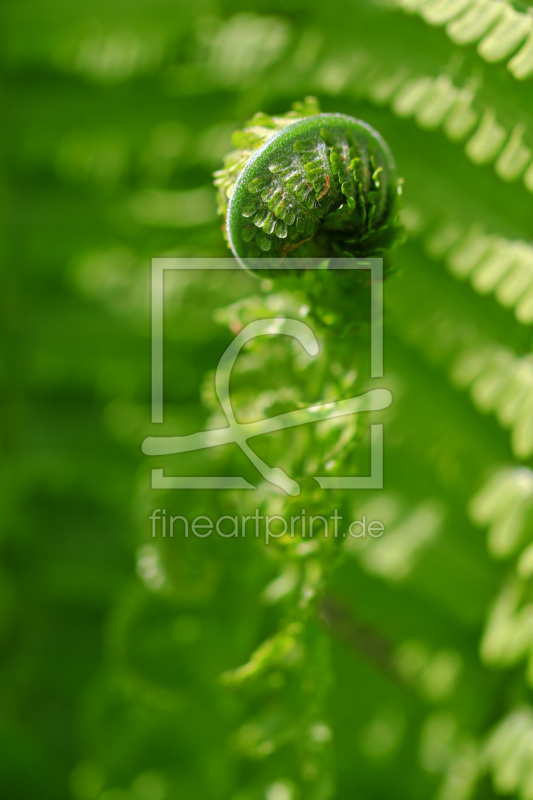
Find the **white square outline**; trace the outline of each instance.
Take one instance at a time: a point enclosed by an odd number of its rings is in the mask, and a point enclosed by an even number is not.
[[[164,360],[164,276],[166,270],[183,271],[243,270],[235,258],[216,258],[156,257],[151,260],[151,421],[154,425],[164,422],[163,382]],[[375,258],[367,259],[332,259],[328,260],[328,269],[371,270],[370,324],[371,328],[370,347],[370,378],[383,378],[383,327],[379,324],[383,319],[383,260]],[[383,489],[383,424],[370,424],[371,446],[371,472],[369,476],[350,477],[313,476],[322,489]],[[152,489],[253,489],[257,488],[241,477],[165,476],[162,468],[151,468]],[[290,269],[323,269],[323,262],[318,260],[311,262],[301,259],[291,259]],[[272,270],[271,260],[266,260],[264,268],[256,261],[253,269]]]

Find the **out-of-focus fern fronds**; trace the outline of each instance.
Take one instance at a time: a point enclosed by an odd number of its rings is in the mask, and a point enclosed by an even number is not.
[[[0,635],[3,653],[0,794],[11,800],[315,800],[394,797],[398,800],[483,800],[494,795],[533,798],[533,539],[533,18],[530,5],[504,0],[367,0],[342,6],[301,0],[257,2],[202,0],[198,3],[4,0],[1,8],[5,119],[0,134],[6,156],[2,182],[4,284],[0,301],[6,347],[2,397],[3,440]],[[385,490],[320,494],[312,481],[302,481],[302,496],[288,499],[262,483],[254,496],[152,491],[139,443],[149,432],[149,263],[152,256],[227,256],[210,177],[230,148],[231,134],[259,110],[276,115],[311,94],[324,109],[361,117],[380,131],[390,145],[404,180],[404,224],[408,235],[385,287],[385,386],[395,396],[385,424]],[[183,433],[223,425],[211,372],[232,335],[252,319],[313,314],[308,295],[244,277],[238,287],[221,277],[191,273],[167,285],[170,309],[165,320],[168,430]],[[367,389],[354,340],[333,336],[323,324],[328,360],[322,371],[286,344],[261,342],[242,354],[235,380],[235,406],[244,419],[256,419]],[[184,537],[152,538],[149,515],[164,506],[176,517],[245,513],[330,515],[337,508],[345,520],[380,520],[386,529],[382,538],[276,540]],[[273,438],[268,454],[291,475],[366,473],[369,461],[367,425],[353,418]],[[190,454],[187,470],[240,474],[239,454]],[[350,315],[349,291],[341,312]]]
[[[453,42],[459,45],[469,45],[477,42],[477,53],[488,62],[498,62],[513,56],[508,63],[508,69],[515,78],[522,80],[533,77],[533,20],[529,11],[518,11],[511,2],[490,0],[416,0],[395,0],[399,6],[409,12],[420,14],[429,25],[444,26],[447,34]]]

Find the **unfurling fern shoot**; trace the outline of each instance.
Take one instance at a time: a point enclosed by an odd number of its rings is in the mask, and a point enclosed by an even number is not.
[[[223,169],[215,174],[219,195],[219,210],[225,219],[225,236],[235,257],[245,265],[261,257],[270,261],[287,258],[314,259],[329,257],[383,257],[398,238],[401,228],[398,221],[398,198],[400,187],[393,155],[380,134],[365,122],[340,113],[320,113],[315,101],[309,97],[304,103],[295,104],[293,111],[279,118],[257,113],[245,129],[234,134],[233,141],[236,149],[227,156]]]

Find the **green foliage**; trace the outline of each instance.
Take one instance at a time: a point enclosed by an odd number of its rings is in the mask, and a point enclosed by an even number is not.
[[[496,0],[365,0],[350,5],[306,2],[200,3],[6,0],[2,5],[4,96],[2,207],[3,442],[0,631],[2,652],[1,795],[12,800],[309,800],[344,799],[479,800],[502,794],[527,800],[533,796],[532,542],[533,518],[533,245],[532,15],[529,5]],[[149,261],[152,256],[227,256],[210,177],[231,147],[231,133],[259,110],[276,116],[304,96],[316,95],[323,110],[362,118],[383,134],[405,179],[402,221],[408,233],[385,287],[385,386],[395,396],[385,424],[385,487],[382,491],[325,493],[304,477],[300,497],[288,498],[263,482],[255,493],[153,492],[140,441],[150,433]],[[210,373],[234,333],[252,319],[285,315],[318,320],[323,352],[319,364],[281,337],[263,337],[238,360],[232,398],[243,421],[354,395],[369,387],[361,283],[335,284],[324,274],[277,285],[243,274],[235,281],[197,272],[171,284],[166,330],[168,433],[187,433],[224,423]],[[247,514],[298,515],[303,507],[311,514],[382,521],[386,532],[380,539],[278,538],[268,546],[257,538],[151,538],[149,515],[157,507],[182,516]],[[257,453],[291,475],[368,473],[368,418],[358,415],[257,439]],[[243,455],[228,447],[190,455],[189,474],[247,474],[257,484]]]
[[[258,112],[245,128],[232,136],[236,148],[225,159],[224,168],[215,173],[219,211],[224,217],[226,237],[233,254],[247,266],[256,259],[315,258],[332,257],[385,257],[400,233],[397,200],[400,189],[393,158],[386,144],[371,127],[346,115],[321,113],[314,97],[294,104],[294,110],[281,117],[272,117]]]

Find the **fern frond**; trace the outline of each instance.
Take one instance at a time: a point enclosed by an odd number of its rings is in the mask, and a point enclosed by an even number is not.
[[[478,43],[477,52],[484,60],[490,63],[510,58],[507,68],[517,80],[525,80],[533,76],[533,18],[530,13],[518,11],[506,0],[449,0],[395,0],[396,4],[408,12],[418,14],[431,26],[445,26],[448,37],[456,44],[462,46]]]

